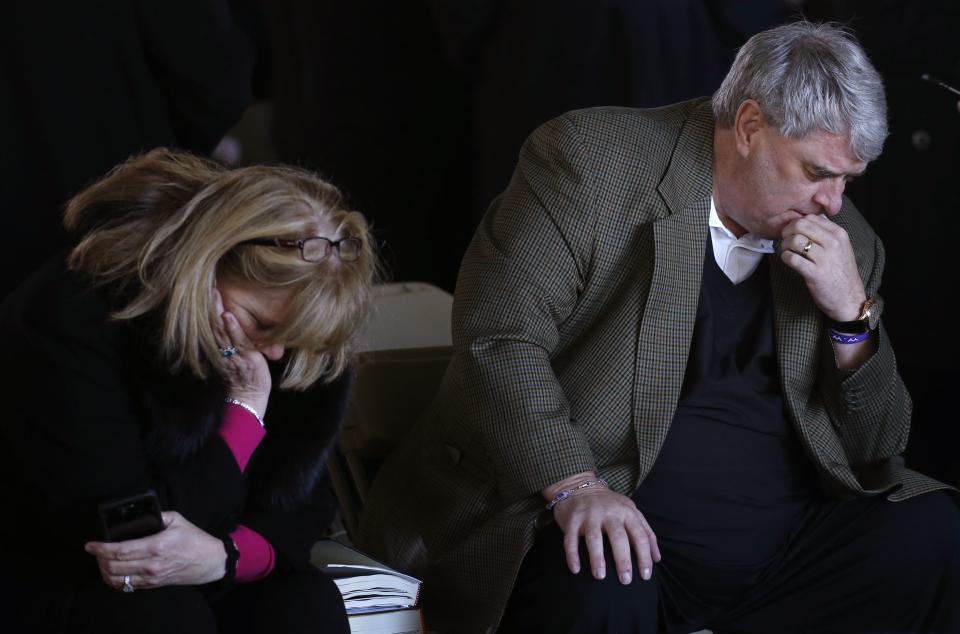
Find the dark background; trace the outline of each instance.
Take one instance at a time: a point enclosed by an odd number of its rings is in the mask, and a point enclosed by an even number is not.
[[[960,87],[960,2],[956,0],[854,0],[850,1],[708,0],[173,0],[166,1],[102,0],[82,4],[58,1],[14,4],[0,23],[0,240],[0,294],[4,294],[67,240],[57,229],[65,200],[113,164],[156,145],[174,145],[207,154],[230,128],[240,151],[221,148],[217,156],[236,161],[280,160],[313,168],[341,187],[351,204],[371,218],[391,279],[425,281],[452,291],[462,252],[487,204],[506,185],[523,139],[540,123],[567,110],[598,105],[656,106],[714,92],[738,47],[755,32],[803,14],[812,19],[842,21],[856,32],[887,84],[891,133],[883,155],[847,191],[887,245],[884,319],[917,410],[908,461],[926,472],[960,485],[954,390],[960,389],[953,305],[958,288],[955,249],[960,208],[960,120],[956,96],[919,79],[926,72]]]

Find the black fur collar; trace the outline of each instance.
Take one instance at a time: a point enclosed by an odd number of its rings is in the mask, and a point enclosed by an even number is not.
[[[268,432],[245,471],[248,504],[259,509],[292,509],[306,502],[324,474],[327,456],[345,412],[351,380],[348,372],[329,385],[318,384],[303,393],[274,389],[265,418]],[[157,338],[149,320],[138,320],[129,329],[135,354],[137,392],[142,393],[147,421],[144,439],[149,459],[162,470],[164,464],[189,460],[205,443],[213,441],[222,420],[227,387],[215,373],[205,382],[186,371],[172,373],[155,362],[159,353],[150,342]],[[283,365],[271,363],[274,385],[278,384]]]

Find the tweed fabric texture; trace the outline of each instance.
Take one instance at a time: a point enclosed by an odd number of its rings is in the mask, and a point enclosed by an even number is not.
[[[495,630],[522,561],[539,527],[552,520],[539,491],[574,473],[595,469],[618,491],[629,496],[652,467],[669,428],[680,393],[695,319],[706,243],[711,190],[714,123],[708,101],[698,100],[654,110],[603,108],[571,112],[542,126],[526,141],[509,188],[491,205],[464,258],[455,297],[453,317],[454,355],[431,410],[383,468],[370,494],[361,527],[361,545],[394,565],[424,578],[423,599],[431,628],[454,632],[482,632]],[[884,492],[894,501],[946,486],[904,469],[900,458],[909,432],[911,401],[898,374],[888,338],[881,329],[878,352],[858,372],[838,373],[822,319],[800,277],[773,258],[771,264],[777,346],[785,399],[791,419],[826,488],[845,497]],[[877,292],[883,267],[882,244],[848,200],[836,219],[848,232],[869,294]]]

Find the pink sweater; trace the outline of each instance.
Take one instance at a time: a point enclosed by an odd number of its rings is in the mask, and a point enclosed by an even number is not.
[[[252,455],[266,434],[265,430],[260,424],[254,415],[238,405],[226,404],[223,423],[219,431],[220,435],[233,454],[241,471],[244,471]],[[239,525],[230,535],[236,545],[239,556],[235,577],[238,582],[249,582],[263,578],[271,572],[275,564],[275,553],[273,547],[262,535],[244,525]]]

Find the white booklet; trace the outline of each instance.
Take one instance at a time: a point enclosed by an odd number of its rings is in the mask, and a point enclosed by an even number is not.
[[[353,548],[334,540],[321,540],[314,545],[311,552],[311,563],[334,580],[341,592],[348,615],[372,612],[380,612],[415,607],[419,597],[421,581],[411,576],[399,572]]]
[[[349,622],[351,634],[424,634],[426,630],[420,609],[415,608],[386,612],[355,614],[349,617]]]

